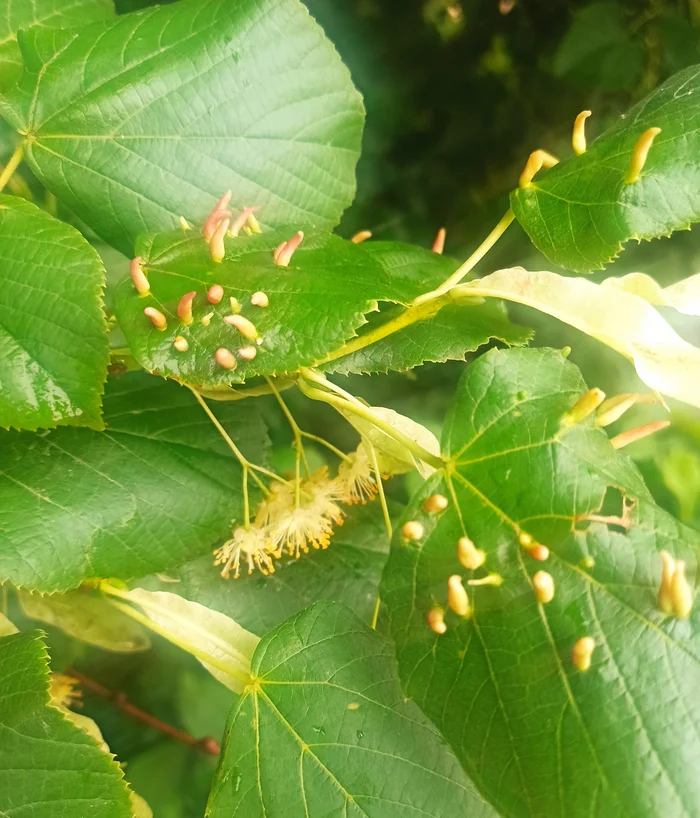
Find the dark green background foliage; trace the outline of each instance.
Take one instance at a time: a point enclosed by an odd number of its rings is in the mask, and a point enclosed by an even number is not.
[[[651,238],[685,225],[699,215],[695,110],[669,111],[653,158],[667,183],[634,198],[642,214],[600,236],[590,211],[608,172],[623,173],[636,134],[620,116],[678,71],[700,63],[700,0],[304,0],[314,25],[301,5],[240,0],[201,0],[206,26],[192,3],[158,12],[148,0],[90,0],[35,14],[35,0],[0,0],[0,160],[4,165],[25,130],[35,139],[0,199],[0,383],[0,607],[24,633],[0,637],[0,817],[30,803],[40,785],[47,801],[74,789],[62,816],[129,817],[120,770],[46,704],[47,659],[36,622],[26,618],[9,586],[64,592],[96,576],[172,592],[228,615],[262,639],[252,662],[263,683],[239,698],[209,675],[195,659],[155,635],[147,653],[121,654],[91,646],[43,623],[52,671],[75,667],[176,728],[223,742],[222,762],[164,736],[87,691],[81,712],[96,720],[134,790],[147,800],[156,818],[323,816],[518,818],[698,815],[698,619],[671,621],[654,609],[660,547],[684,555],[695,578],[700,524],[700,411],[672,406],[672,428],[619,454],[590,423],[561,434],[560,417],[589,385],[614,393],[644,389],[631,366],[607,347],[534,311],[493,302],[447,307],[435,318],[325,367],[338,384],[375,406],[389,406],[442,436],[443,451],[461,450],[454,493],[470,533],[508,583],[476,590],[477,615],[438,638],[425,626],[425,611],[443,598],[461,528],[456,509],[427,520],[420,503],[434,491],[450,492],[442,476],[400,475],[385,482],[394,521],[420,518],[429,530],[420,545],[389,544],[377,503],[350,509],[330,548],[281,565],[273,577],[220,578],[210,556],[242,514],[241,470],[187,388],[126,369],[141,367],[210,386],[296,368],[399,313],[401,305],[446,279],[502,215],[528,154],[540,147],[568,160],[573,117],[589,108],[588,141],[614,128],[588,155],[538,176],[542,188],[513,195],[517,222],[475,272],[479,275],[512,265],[563,272],[599,270],[630,238]],[[257,288],[272,299],[259,328],[273,340],[233,374],[212,366],[210,352],[226,340],[221,323],[187,329],[188,355],[172,356],[176,304],[182,294],[217,281],[243,302]],[[234,206],[260,204],[264,236],[242,240],[223,266],[210,263],[203,242],[172,232],[181,213],[198,226],[219,192],[221,171],[237,174]],[[295,470],[291,431],[273,397],[213,406],[247,456],[284,474]],[[644,270],[665,287],[700,270],[700,230],[626,247],[610,274]],[[359,436],[330,409],[291,390],[284,394],[298,424],[350,452]],[[559,596],[546,609],[534,602],[528,580],[537,567],[516,543],[513,523],[548,543]],[[166,334],[143,322],[143,305],[125,275],[136,241],[151,278],[153,300],[171,320]],[[277,274],[268,251],[302,224],[308,232],[287,279],[265,286]],[[582,173],[592,192],[554,242],[533,212],[560,220],[559,198],[573,198]],[[627,532],[596,523],[577,530],[575,518],[599,510],[618,515],[623,496],[634,500],[634,528]],[[585,631],[600,645],[589,677],[572,671],[569,645]],[[112,358],[108,379],[100,281],[104,267],[110,344],[134,353]],[[611,432],[667,416],[659,405],[634,408]],[[668,315],[681,336],[698,344],[697,320]],[[343,241],[362,228],[374,232],[374,250]],[[447,256],[427,253],[440,226],[447,227]],[[312,466],[335,463],[326,450],[308,442]],[[61,290],[45,294],[52,261],[61,266]],[[624,191],[606,206],[614,219],[629,210]],[[666,193],[681,184],[684,209],[666,208]],[[376,632],[368,628],[381,580],[383,603]],[[7,770],[18,760],[33,772],[9,780]],[[45,25],[16,39],[13,31],[34,21]],[[77,35],[62,29],[91,22],[96,25]],[[45,748],[61,739],[58,761]],[[191,60],[191,28],[200,51]]]

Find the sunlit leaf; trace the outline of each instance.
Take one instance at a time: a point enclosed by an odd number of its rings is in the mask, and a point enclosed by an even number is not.
[[[671,307],[684,314],[696,316],[700,316],[700,274],[696,274],[667,287],[663,288],[650,276],[642,273],[632,273],[619,278],[612,277],[604,280],[603,284],[639,296],[653,305]]]
[[[436,473],[415,496],[404,518],[421,522],[425,535],[415,542],[396,537],[380,594],[388,609],[405,691],[441,729],[481,791],[504,816],[691,815],[700,796],[694,761],[700,757],[700,738],[695,726],[700,715],[695,691],[700,683],[699,611],[692,611],[689,621],[662,614],[658,601],[662,549],[687,562],[687,575],[697,595],[700,534],[684,527],[655,505],[631,460],[613,448],[591,417],[572,427],[561,420],[587,388],[576,368],[553,350],[489,352],[467,368],[444,427],[442,447],[451,464],[445,474]],[[447,582],[452,574],[463,578],[474,614],[465,619],[448,609]],[[473,572],[461,566],[457,552],[458,539],[466,535],[486,554],[485,565]],[[580,671],[572,663],[572,646],[584,636],[596,642],[589,671]],[[536,600],[531,577],[543,569],[554,579],[554,598],[546,604]],[[446,512],[430,515],[423,510],[423,500],[437,491],[451,500]],[[445,609],[446,632],[439,636],[428,626],[427,615],[436,605]],[[523,545],[544,544],[552,552],[544,562],[534,559]],[[499,574],[502,585],[467,586],[468,580]]]
[[[521,268],[503,270],[461,286],[460,291],[510,300],[532,307],[563,321],[608,345],[632,361],[642,381],[662,394],[700,407],[700,381],[687,373],[700,371],[700,350],[682,339],[655,309],[644,299],[618,288],[599,285],[584,279],[565,277],[549,272],[529,272]]]

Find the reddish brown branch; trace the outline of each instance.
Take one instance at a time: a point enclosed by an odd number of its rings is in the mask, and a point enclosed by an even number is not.
[[[83,688],[111,702],[122,711],[146,725],[180,742],[198,749],[208,754],[216,756],[220,755],[220,746],[215,740],[209,737],[198,739],[188,733],[165,722],[142,710],[128,701],[124,693],[111,690],[72,667],[68,667],[64,672],[78,681]]]

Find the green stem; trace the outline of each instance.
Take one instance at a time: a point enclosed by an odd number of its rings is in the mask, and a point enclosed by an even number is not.
[[[309,398],[327,403],[342,412],[348,412],[366,420],[400,445],[420,459],[436,468],[441,468],[445,465],[443,460],[425,449],[416,442],[395,428],[358,401],[353,401],[308,385],[302,376],[299,380],[299,389]]]
[[[2,191],[15,172],[23,157],[24,153],[24,144],[20,143],[15,150],[7,164],[0,175],[0,191]]]

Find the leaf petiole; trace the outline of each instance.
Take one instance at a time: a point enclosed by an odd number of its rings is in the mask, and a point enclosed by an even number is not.
[[[24,152],[24,144],[20,143],[15,150],[7,164],[0,175],[0,191],[2,191],[13,175],[18,166],[22,160]]]

